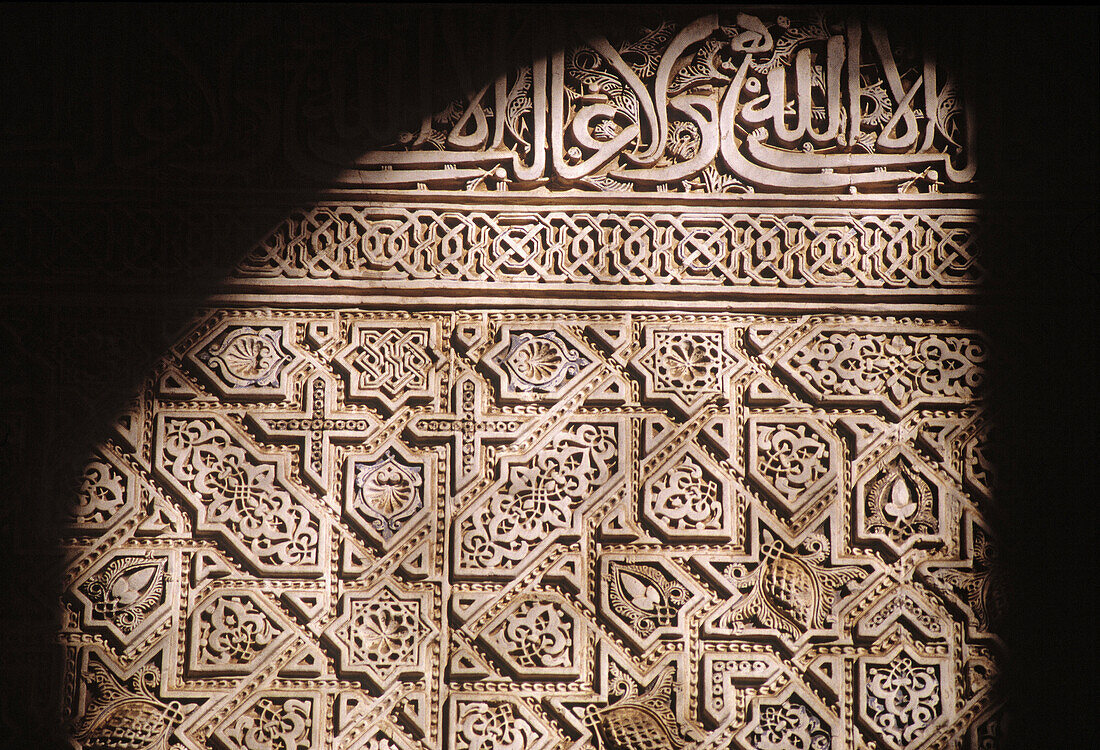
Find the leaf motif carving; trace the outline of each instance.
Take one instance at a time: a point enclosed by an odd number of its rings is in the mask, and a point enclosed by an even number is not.
[[[125,605],[131,604],[142,597],[152,582],[157,571],[157,567],[152,565],[146,565],[128,571],[119,576],[111,586],[111,594],[120,604]]]
[[[624,571],[620,571],[618,579],[620,585],[624,588],[631,598],[631,603],[644,611],[653,611],[661,600],[660,593],[655,587],[644,582],[639,577]]]

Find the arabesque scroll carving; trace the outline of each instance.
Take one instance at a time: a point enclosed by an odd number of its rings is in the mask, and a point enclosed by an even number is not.
[[[125,679],[134,664],[147,664],[149,731],[228,748],[260,746],[499,747],[701,748],[718,738],[732,748],[840,747],[856,738],[900,750],[966,733],[973,714],[995,712],[998,639],[991,632],[1004,598],[992,534],[966,481],[967,448],[985,424],[982,378],[968,374],[989,364],[979,332],[940,319],[850,316],[697,314],[470,311],[313,310],[216,310],[198,324],[146,383],[133,449],[116,441],[92,458],[82,480],[83,497],[116,497],[126,485],[154,493],[153,507],[106,504],[72,543],[89,560],[72,580],[67,634]],[[272,401],[269,382],[256,380],[231,401],[193,353],[209,346],[211,331],[285,330],[284,400]],[[372,332],[377,372],[416,372],[417,382],[440,384],[430,397],[378,396],[385,383],[356,381],[364,331]],[[322,405],[325,441],[272,427]],[[859,370],[838,354],[837,336],[876,352],[872,367]],[[73,717],[89,725],[99,710],[77,691]],[[143,532],[153,509],[171,524]],[[106,736],[107,716],[81,737]],[[839,375],[804,362],[837,362]],[[91,536],[104,523],[107,543]],[[922,359],[933,343],[942,357]]]
[[[975,176],[973,120],[955,75],[937,65],[933,56],[896,43],[882,25],[810,10],[791,16],[769,12],[707,15],[682,25],[665,22],[615,43],[600,35],[471,88],[464,97],[422,120],[418,129],[400,133],[389,148],[343,158],[337,145],[309,138],[303,148],[314,160],[342,165],[346,182],[379,187],[475,190],[572,189],[622,192],[671,190],[736,196],[755,193],[923,193],[969,189]]]
[[[250,250],[215,299],[151,372],[117,428],[79,471],[66,515],[64,617],[66,715],[77,747],[383,750],[959,750],[991,742],[1003,724],[998,682],[1005,580],[998,566],[995,483],[987,393],[994,355],[972,316],[984,274],[974,190],[974,125],[953,73],[874,23],[802,11],[717,14],[611,41],[598,35],[491,81],[381,149],[349,157],[307,133],[303,148],[373,194],[338,195],[292,212]]]

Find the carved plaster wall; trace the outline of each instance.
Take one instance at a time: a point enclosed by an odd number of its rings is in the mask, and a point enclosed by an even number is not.
[[[987,520],[995,487],[986,399],[990,346],[969,315],[984,275],[977,215],[973,117],[953,73],[872,22],[801,11],[713,14],[555,52],[484,83],[379,149],[349,154],[325,140],[324,128],[298,133],[299,163],[337,166],[334,183],[369,192],[296,209],[250,249],[220,293],[158,363],[87,467],[66,521],[63,628],[65,697],[75,745],[84,748],[575,750],[995,748],[1001,722],[994,684],[1002,654],[995,628],[1004,606],[995,530]]]

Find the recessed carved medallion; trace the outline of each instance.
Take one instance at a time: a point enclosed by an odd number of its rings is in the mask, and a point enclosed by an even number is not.
[[[422,465],[407,462],[396,451],[390,449],[372,462],[352,462],[352,488],[348,510],[367,527],[384,540],[388,540],[424,507],[425,487],[424,469]]]
[[[462,96],[443,98],[377,149],[346,154],[331,139],[360,133],[359,83],[375,63],[326,69],[328,55],[289,55],[294,91],[315,127],[285,139],[294,165],[326,164],[322,199],[293,209],[250,250],[212,305],[156,364],[121,421],[84,466],[64,516],[64,605],[59,611],[67,710],[77,747],[404,750],[827,750],[876,746],[896,750],[992,740],[1000,729],[998,622],[1007,599],[990,518],[996,487],[985,388],[990,361],[985,336],[952,311],[975,309],[984,272],[974,188],[974,128],[958,78],[923,49],[854,14],[722,10],[682,24],[658,18],[646,29],[599,32],[476,81],[461,61],[471,39],[448,40]]]
[[[535,331],[510,331],[506,350],[495,355],[492,360],[506,373],[505,390],[519,394],[540,394],[553,393],[574,377],[592,361],[580,352],[556,331],[539,332]]]
[[[283,369],[293,358],[282,346],[282,328],[261,328],[241,327],[231,329],[220,341],[199,352],[198,358],[216,372],[232,387],[241,388],[276,385]]]

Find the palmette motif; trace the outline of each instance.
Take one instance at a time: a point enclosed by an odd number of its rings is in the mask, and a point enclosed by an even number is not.
[[[205,311],[156,366],[116,433],[87,461],[65,512],[64,642],[67,713],[76,747],[375,750],[824,750],[996,747],[1003,730],[996,627],[1007,597],[988,513],[997,500],[985,387],[991,360],[983,334],[950,315],[975,303],[981,269],[977,213],[965,196],[974,186],[973,127],[952,74],[871,22],[759,11],[661,23],[622,40],[598,35],[477,85],[382,148],[345,158],[320,135],[289,134],[300,165],[321,154],[344,170],[333,182],[378,188],[379,194],[295,209],[250,251],[233,274],[231,303]]]
[[[935,511],[933,491],[928,482],[914,472],[900,459],[896,459],[871,483],[867,493],[867,516],[865,523],[869,530],[885,533],[896,539],[904,539],[920,533],[932,533],[939,529]]]
[[[283,368],[293,359],[281,344],[282,329],[277,328],[259,328],[243,327],[230,330],[220,341],[209,346],[198,354],[199,358],[222,377],[229,386],[238,388],[254,386],[268,386],[277,384]]]
[[[385,538],[392,536],[412,516],[423,507],[423,481],[421,468],[405,464],[396,454],[386,453],[378,461],[368,464],[355,466],[354,490],[354,508]]]
[[[732,583],[743,594],[723,616],[726,627],[736,629],[741,622],[749,619],[765,629],[774,629],[796,640],[813,630],[824,629],[828,624],[838,595],[843,588],[865,577],[866,571],[857,566],[829,564],[829,545],[825,536],[813,535],[795,549],[775,538],[767,529],[760,531],[760,563],[754,567],[735,565],[728,570]]]
[[[148,612],[166,602],[167,559],[131,556],[120,556],[79,587],[80,593],[91,603],[90,614],[96,619],[109,622],[126,635],[139,626]]]
[[[667,748],[671,750],[679,750],[685,746],[686,742],[680,731],[674,708],[675,698],[674,680],[675,670],[670,668],[663,671],[652,686],[643,694],[635,696],[626,696],[607,707],[593,712],[589,718],[605,746],[622,750],[645,750],[649,748]]]
[[[496,362],[503,366],[512,377],[511,386],[518,391],[551,392],[581,369],[590,363],[588,359],[574,350],[556,332],[542,333],[523,332],[515,336],[509,343],[508,351],[497,356]]]
[[[86,698],[87,712],[74,728],[74,737],[88,750],[163,750],[169,747],[171,731],[195,708],[195,704],[176,701],[164,702],[154,692],[161,678],[160,669],[148,664],[131,679],[122,680],[101,661],[89,660],[83,677],[88,691]]]
[[[689,593],[655,566],[641,564],[637,565],[626,565],[612,561],[606,581],[610,605],[641,636],[648,636],[659,628],[670,627],[676,623],[680,607],[687,601]]]
[[[102,637],[113,659],[158,659],[178,676],[157,698],[195,706],[185,719],[165,710],[164,730],[228,748],[384,741],[398,747],[550,748],[567,736],[591,748],[691,748],[715,732],[742,748],[833,747],[856,731],[900,750],[954,731],[955,704],[943,685],[963,674],[975,704],[995,709],[997,641],[990,631],[1004,602],[992,536],[972,505],[957,503],[970,489],[962,467],[980,402],[966,400],[950,380],[932,381],[901,413],[890,389],[863,388],[859,409],[807,388],[795,358],[838,328],[837,317],[695,313],[670,327],[659,313],[420,312],[397,328],[390,312],[220,312],[200,323],[195,341],[230,317],[242,325],[292,331],[286,349],[307,351],[333,369],[294,361],[285,406],[265,396],[244,405],[207,396],[205,412],[151,381],[149,467],[95,457],[83,480],[87,497],[117,497],[120,478],[159,493],[159,525],[134,537],[142,543],[100,558],[73,580],[74,629]],[[356,401],[343,360],[361,330],[435,331],[426,360],[451,391],[431,398]],[[514,346],[540,340],[567,342],[567,361],[586,360],[549,391],[522,391],[503,376]],[[878,340],[887,326],[906,339],[965,340],[978,334],[938,320],[849,318],[850,336]],[[316,452],[278,421],[280,410],[307,420],[311,408],[335,435]],[[863,700],[858,730],[837,718],[845,684]],[[199,374],[185,340],[170,367]],[[232,709],[193,698],[246,691]],[[641,699],[668,682],[662,709]],[[873,372],[915,372],[889,358]],[[248,682],[266,670],[276,677],[268,688]],[[330,726],[316,712],[333,705]],[[946,638],[961,626],[962,647]],[[944,428],[953,413],[962,428]]]

